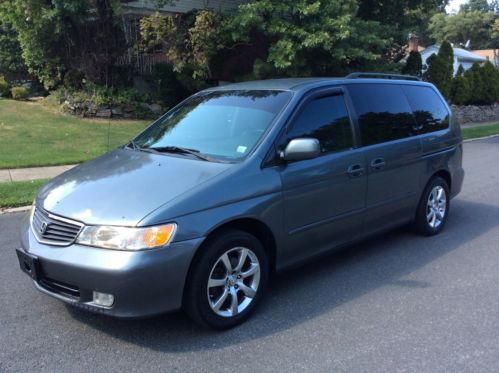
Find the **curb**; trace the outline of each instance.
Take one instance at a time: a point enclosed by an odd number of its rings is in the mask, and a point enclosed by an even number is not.
[[[27,206],[24,206],[12,208],[0,209],[0,215],[4,214],[13,213],[25,212],[30,210],[31,209],[31,205]]]
[[[479,140],[492,138],[497,137],[499,137],[499,134],[496,134],[492,135],[476,138],[468,139],[462,141],[464,142],[469,142]]]

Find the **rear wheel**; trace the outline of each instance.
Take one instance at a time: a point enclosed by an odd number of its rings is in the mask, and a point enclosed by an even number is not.
[[[187,313],[197,322],[218,329],[226,329],[239,324],[247,318],[256,306],[266,285],[268,276],[268,260],[266,252],[259,240],[247,232],[236,230],[231,230],[218,235],[204,246],[201,253],[195,260],[189,275],[184,301],[184,307]]]
[[[420,200],[416,215],[415,224],[416,230],[421,234],[429,236],[440,233],[443,229],[447,220],[450,205],[449,188],[447,183],[442,177],[433,177],[427,185]]]

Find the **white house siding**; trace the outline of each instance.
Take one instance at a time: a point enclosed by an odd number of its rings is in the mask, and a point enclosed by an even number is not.
[[[466,50],[459,48],[453,48],[454,54],[454,64],[453,62],[454,75],[456,74],[459,67],[461,65],[463,66],[464,70],[468,70],[476,61],[481,64],[486,62],[486,58],[470,52]],[[421,54],[423,65],[423,73],[427,68],[427,59],[433,54],[438,54],[440,47],[437,45],[432,45],[425,49]]]
[[[163,13],[185,13],[194,9],[205,9],[224,12],[236,8],[241,4],[245,2],[244,0],[179,0],[181,1],[174,2],[170,5],[167,5],[159,9]],[[147,15],[157,10],[153,2],[141,1],[131,1],[122,5],[126,14]]]

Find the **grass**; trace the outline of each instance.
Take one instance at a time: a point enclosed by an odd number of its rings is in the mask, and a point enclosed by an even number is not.
[[[495,135],[499,134],[499,123],[491,125],[490,125],[471,128],[466,128],[462,129],[463,137],[465,139],[469,139],[489,136],[491,135]]]
[[[61,114],[56,109],[46,106],[39,102],[25,102],[0,99],[0,168],[18,168],[22,167],[56,165],[77,163],[94,158],[119,145],[125,143],[144,128],[150,122],[144,121],[121,120],[117,121],[83,119]],[[109,130],[109,147],[108,144],[108,128]]]
[[[34,198],[36,193],[40,187],[44,185],[48,181],[45,179],[40,180],[31,181],[11,182],[4,182],[0,183],[0,208],[16,207],[30,205]]]

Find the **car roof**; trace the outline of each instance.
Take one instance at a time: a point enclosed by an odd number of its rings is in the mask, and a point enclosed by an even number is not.
[[[410,80],[387,79],[371,78],[347,78],[343,77],[339,78],[317,77],[311,77],[309,78],[288,78],[261,80],[233,83],[206,89],[205,92],[212,91],[237,90],[276,90],[297,91],[306,90],[318,87],[330,85],[367,83],[390,84],[407,84],[414,85],[431,86],[431,84],[425,82]]]

